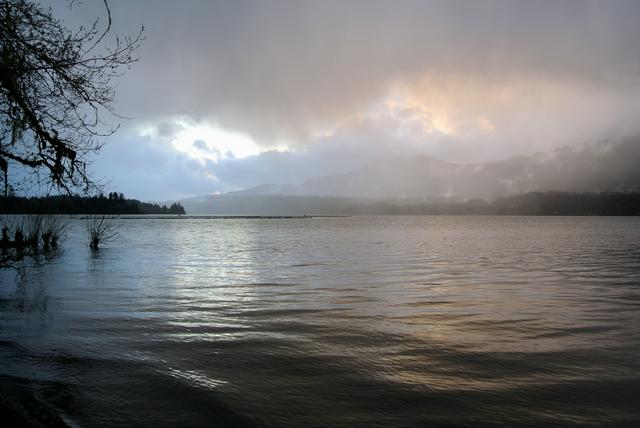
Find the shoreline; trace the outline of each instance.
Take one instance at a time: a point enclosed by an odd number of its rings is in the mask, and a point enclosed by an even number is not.
[[[10,427],[31,428],[40,428],[44,427],[65,428],[70,426],[58,415],[54,413],[48,406],[39,402],[26,386],[21,386],[17,383],[8,384],[6,381],[2,383],[3,389],[9,389],[10,391],[5,390],[0,396],[0,417],[3,423]],[[9,393],[13,393],[11,398],[9,398]]]

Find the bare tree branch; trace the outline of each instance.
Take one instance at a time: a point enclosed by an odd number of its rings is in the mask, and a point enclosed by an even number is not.
[[[103,31],[98,30],[98,18],[91,25],[73,32],[62,25],[61,21],[54,17],[51,11],[30,0],[0,0],[0,162],[6,175],[0,177],[6,190],[12,176],[9,172],[24,168],[46,171],[48,179],[54,186],[67,192],[73,192],[79,188],[86,192],[93,184],[86,169],[88,155],[99,150],[103,143],[100,138],[114,133],[119,127],[118,123],[110,124],[102,119],[106,116],[112,119],[122,118],[114,111],[115,89],[114,80],[121,76],[123,67],[129,68],[138,59],[133,55],[144,38],[143,27],[132,37],[116,37],[111,46],[106,46],[106,36],[112,29],[111,9],[105,0],[107,24]]]

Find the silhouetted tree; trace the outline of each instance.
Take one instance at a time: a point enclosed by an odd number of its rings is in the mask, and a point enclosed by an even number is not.
[[[133,37],[114,38],[107,47],[107,35],[111,29],[111,16],[108,4],[105,0],[106,18],[102,23],[98,18],[88,27],[73,31],[63,26],[62,22],[52,15],[52,11],[30,0],[0,0],[0,168],[5,197],[10,191],[9,172],[14,171],[13,166],[20,166],[31,173],[32,177],[68,192],[77,189],[90,190],[92,182],[87,174],[86,165],[87,155],[100,149],[102,143],[99,137],[114,133],[119,125],[110,125],[103,121],[104,115],[118,117],[113,109],[114,93],[114,79],[120,76],[123,67],[128,67],[137,60],[133,55],[142,40],[143,28]]]
[[[113,222],[113,217],[103,215],[101,216],[91,216],[86,218],[86,227],[90,248],[97,250],[99,247],[100,243],[116,237],[119,233],[115,228]]]
[[[171,214],[185,214],[185,210],[184,209],[180,203],[173,203],[170,207],[168,211]]]
[[[66,220],[59,216],[51,215],[33,214],[28,216],[16,216],[12,218],[2,218],[2,235],[0,239],[0,269],[26,267],[21,262],[26,259],[36,263],[41,256],[48,257],[59,255],[56,249],[60,241],[65,235],[67,225]]]

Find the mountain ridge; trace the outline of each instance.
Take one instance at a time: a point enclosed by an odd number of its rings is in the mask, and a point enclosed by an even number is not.
[[[393,159],[373,163],[349,172],[310,179],[298,184],[265,184],[242,190],[218,195],[205,195],[181,200],[188,212],[192,212],[194,205],[214,203],[215,199],[277,196],[320,197],[383,200],[420,200],[424,201],[443,200],[462,201],[472,199],[492,200],[503,197],[540,191],[585,192],[623,192],[640,190],[640,138],[636,137],[581,146],[568,146],[553,151],[477,164],[455,164],[423,155]]]

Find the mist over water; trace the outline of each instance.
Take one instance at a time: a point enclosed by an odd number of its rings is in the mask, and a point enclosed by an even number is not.
[[[121,237],[93,254],[84,240],[81,221],[73,220],[62,256],[32,271],[18,284],[6,271],[0,278],[0,390],[5,399],[19,399],[41,413],[53,414],[72,426],[294,426],[637,426],[640,416],[640,218],[384,216],[371,217],[286,219],[142,219],[118,220]]]

